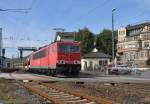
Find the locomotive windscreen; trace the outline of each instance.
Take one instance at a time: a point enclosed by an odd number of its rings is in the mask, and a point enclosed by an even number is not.
[[[80,51],[79,46],[71,45],[65,45],[61,44],[59,47],[59,51],[64,52],[79,52]]]

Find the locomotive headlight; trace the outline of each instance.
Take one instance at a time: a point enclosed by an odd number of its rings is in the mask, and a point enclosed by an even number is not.
[[[76,61],[75,59],[74,64],[81,64],[81,62],[77,60]]]
[[[65,64],[65,61],[63,60],[61,60],[61,64]]]
[[[65,61],[63,60],[58,60],[57,63],[60,64],[65,64]]]

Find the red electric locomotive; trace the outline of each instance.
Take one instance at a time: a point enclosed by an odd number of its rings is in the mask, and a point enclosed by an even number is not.
[[[80,71],[81,67],[81,63],[80,60],[81,58],[79,46],[79,42],[68,42],[58,41],[60,42],[55,42],[40,49],[35,52],[34,52],[30,55],[28,65],[29,63],[28,69],[29,67],[29,71],[43,73],[45,73],[53,75],[59,74],[72,75],[78,75]]]

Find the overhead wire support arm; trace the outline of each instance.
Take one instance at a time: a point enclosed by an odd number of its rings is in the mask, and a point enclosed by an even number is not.
[[[26,8],[28,9],[0,9],[0,12],[17,12],[24,13],[28,13],[29,10],[33,10],[30,8]]]

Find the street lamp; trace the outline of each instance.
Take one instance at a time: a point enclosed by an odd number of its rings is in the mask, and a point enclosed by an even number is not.
[[[115,56],[114,53],[114,49],[115,51],[114,46],[114,13],[116,9],[114,9],[116,8],[112,9],[112,60],[114,61]],[[114,63],[114,62],[113,61],[113,63]]]

